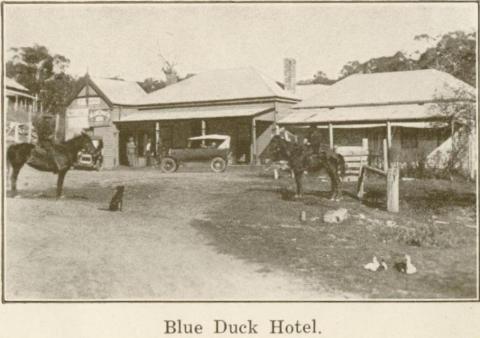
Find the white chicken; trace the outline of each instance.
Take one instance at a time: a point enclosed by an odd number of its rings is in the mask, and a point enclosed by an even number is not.
[[[413,274],[417,272],[417,270],[415,266],[411,263],[411,257],[409,255],[405,255],[406,263],[406,274]]]
[[[364,268],[371,271],[377,271],[380,266],[380,264],[376,256],[374,256],[373,259],[373,261],[364,265]]]

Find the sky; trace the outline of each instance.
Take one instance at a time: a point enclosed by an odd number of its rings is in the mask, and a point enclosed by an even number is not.
[[[309,4],[162,4],[92,4],[22,5],[6,4],[4,14],[4,44],[7,52],[10,47],[30,46],[35,43],[46,46],[51,53],[64,55],[70,59],[69,73],[78,76],[88,71],[91,75],[103,77],[119,76],[125,79],[140,81],[148,77],[163,78],[161,55],[175,62],[180,75],[210,70],[243,67],[252,67],[277,80],[283,80],[283,58],[294,57],[297,63],[297,80],[311,78],[320,69],[332,78],[337,77],[343,65],[349,61],[357,60],[363,62],[373,57],[391,55],[400,50],[412,52],[419,48],[413,37],[424,33],[434,36],[456,30],[477,31],[477,5],[470,3],[402,3],[390,4],[386,3],[336,4],[329,3]]]

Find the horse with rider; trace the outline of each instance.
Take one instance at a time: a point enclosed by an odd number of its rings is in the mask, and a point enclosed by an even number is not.
[[[336,200],[340,200],[342,195],[341,186],[342,181],[341,178],[345,173],[345,161],[343,156],[328,148],[322,147],[321,135],[316,127],[312,126],[310,130],[308,141],[300,143],[297,136],[284,129],[277,129],[275,134],[272,138],[270,146],[273,161],[286,160],[294,174],[296,185],[296,193],[295,197],[301,197],[303,194],[303,179],[306,172],[317,172],[322,169],[326,170],[331,182],[331,199]]]
[[[57,198],[62,197],[64,179],[66,174],[77,159],[77,155],[80,150],[85,150],[88,152],[94,153],[96,149],[91,140],[91,130],[84,130],[81,134],[76,136],[69,140],[62,142],[56,142],[55,137],[55,130],[51,118],[47,116],[43,116],[36,121],[35,126],[38,138],[37,144],[27,143],[20,143],[9,146],[7,150],[7,155],[8,169],[12,169],[11,180],[10,178],[12,192],[15,196],[17,192],[17,181],[21,168],[26,164],[40,171],[51,172],[58,175],[57,184]]]

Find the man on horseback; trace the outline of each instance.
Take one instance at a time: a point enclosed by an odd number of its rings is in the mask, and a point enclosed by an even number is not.
[[[310,128],[309,133],[309,137],[308,137],[310,145],[314,154],[319,154],[321,145],[322,143],[322,138],[320,130],[314,125],[311,125]]]
[[[316,130],[311,129],[311,133],[314,137],[312,142],[308,145],[298,143],[296,136],[283,129],[277,129],[276,133],[272,138],[272,153],[274,160],[286,159],[294,173],[297,187],[297,192],[296,196],[301,196],[303,192],[302,178],[306,171],[311,172],[319,171],[321,168],[325,168],[330,178],[332,189],[332,199],[337,200],[341,198],[341,180],[340,175],[345,175],[345,162],[343,156],[330,149],[323,149],[320,138]]]
[[[42,162],[41,160],[42,158],[47,161],[47,167],[53,167],[52,171],[56,173],[61,171],[67,169],[67,165],[64,160],[63,162],[60,156],[58,156],[56,147],[60,146],[55,143],[55,129],[52,120],[52,116],[43,116],[35,123],[35,127],[37,132],[37,148],[35,148],[32,154],[32,157],[29,161],[31,164],[38,161]]]

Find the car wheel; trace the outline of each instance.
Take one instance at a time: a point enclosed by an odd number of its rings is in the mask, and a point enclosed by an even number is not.
[[[226,167],[226,160],[221,157],[215,157],[211,162],[211,168],[213,172],[219,173],[225,171]]]
[[[160,163],[160,167],[162,172],[168,173],[172,173],[176,171],[177,169],[177,165],[176,161],[172,158],[166,157],[168,158],[163,158]]]

